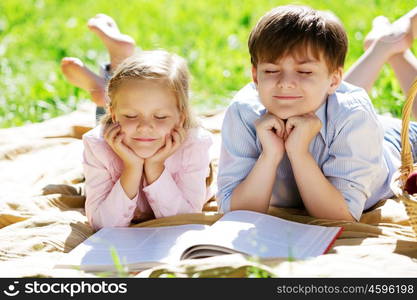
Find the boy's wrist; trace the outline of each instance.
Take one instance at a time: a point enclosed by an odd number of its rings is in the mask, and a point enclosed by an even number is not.
[[[264,152],[262,152],[259,157],[260,160],[263,160],[268,162],[274,165],[276,165],[278,166],[281,161],[283,157],[283,154],[280,155],[275,153],[275,154]]]
[[[289,151],[287,151],[287,154],[289,159],[291,163],[296,163],[301,162],[306,159],[308,159],[312,157],[310,152],[307,150]]]

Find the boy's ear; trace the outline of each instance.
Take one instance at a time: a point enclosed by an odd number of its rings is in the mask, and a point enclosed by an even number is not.
[[[328,94],[330,94],[334,93],[339,86],[342,80],[343,72],[343,70],[340,66],[338,69],[333,72],[330,76],[331,76],[331,83],[329,87]]]
[[[252,73],[252,77],[253,81],[257,86],[258,84],[257,73],[257,69],[253,64],[252,66],[252,70],[251,68]]]

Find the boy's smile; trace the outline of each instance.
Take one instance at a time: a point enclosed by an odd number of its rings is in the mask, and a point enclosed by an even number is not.
[[[301,100],[302,98],[302,96],[286,95],[275,95],[272,97],[278,100],[287,101]]]
[[[288,55],[273,63],[263,62],[252,68],[253,79],[258,89],[260,100],[267,110],[281,119],[287,119],[291,117],[316,111],[324,102],[329,94],[332,94],[337,88],[341,80],[341,70],[337,70],[329,74],[327,65],[323,57],[315,58],[311,55],[302,55],[292,56]]]

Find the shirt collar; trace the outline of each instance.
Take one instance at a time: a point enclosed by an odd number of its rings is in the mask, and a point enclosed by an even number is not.
[[[324,141],[325,139],[326,141],[327,125],[327,103],[329,99],[330,95],[316,111],[315,113],[317,117],[321,120],[322,124],[322,126],[320,130],[320,133]]]

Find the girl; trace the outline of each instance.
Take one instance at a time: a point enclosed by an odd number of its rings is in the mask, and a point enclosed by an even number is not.
[[[83,136],[84,147],[84,169],[86,180],[86,214],[90,223],[95,230],[104,227],[127,226],[131,223],[145,220],[154,217],[158,218],[183,213],[200,212],[204,204],[209,197],[205,181],[209,171],[209,151],[212,141],[210,133],[198,127],[190,112],[188,101],[188,72],[185,60],[176,55],[160,51],[144,51],[128,58],[116,67],[108,84],[108,112],[104,117],[100,125]]]

